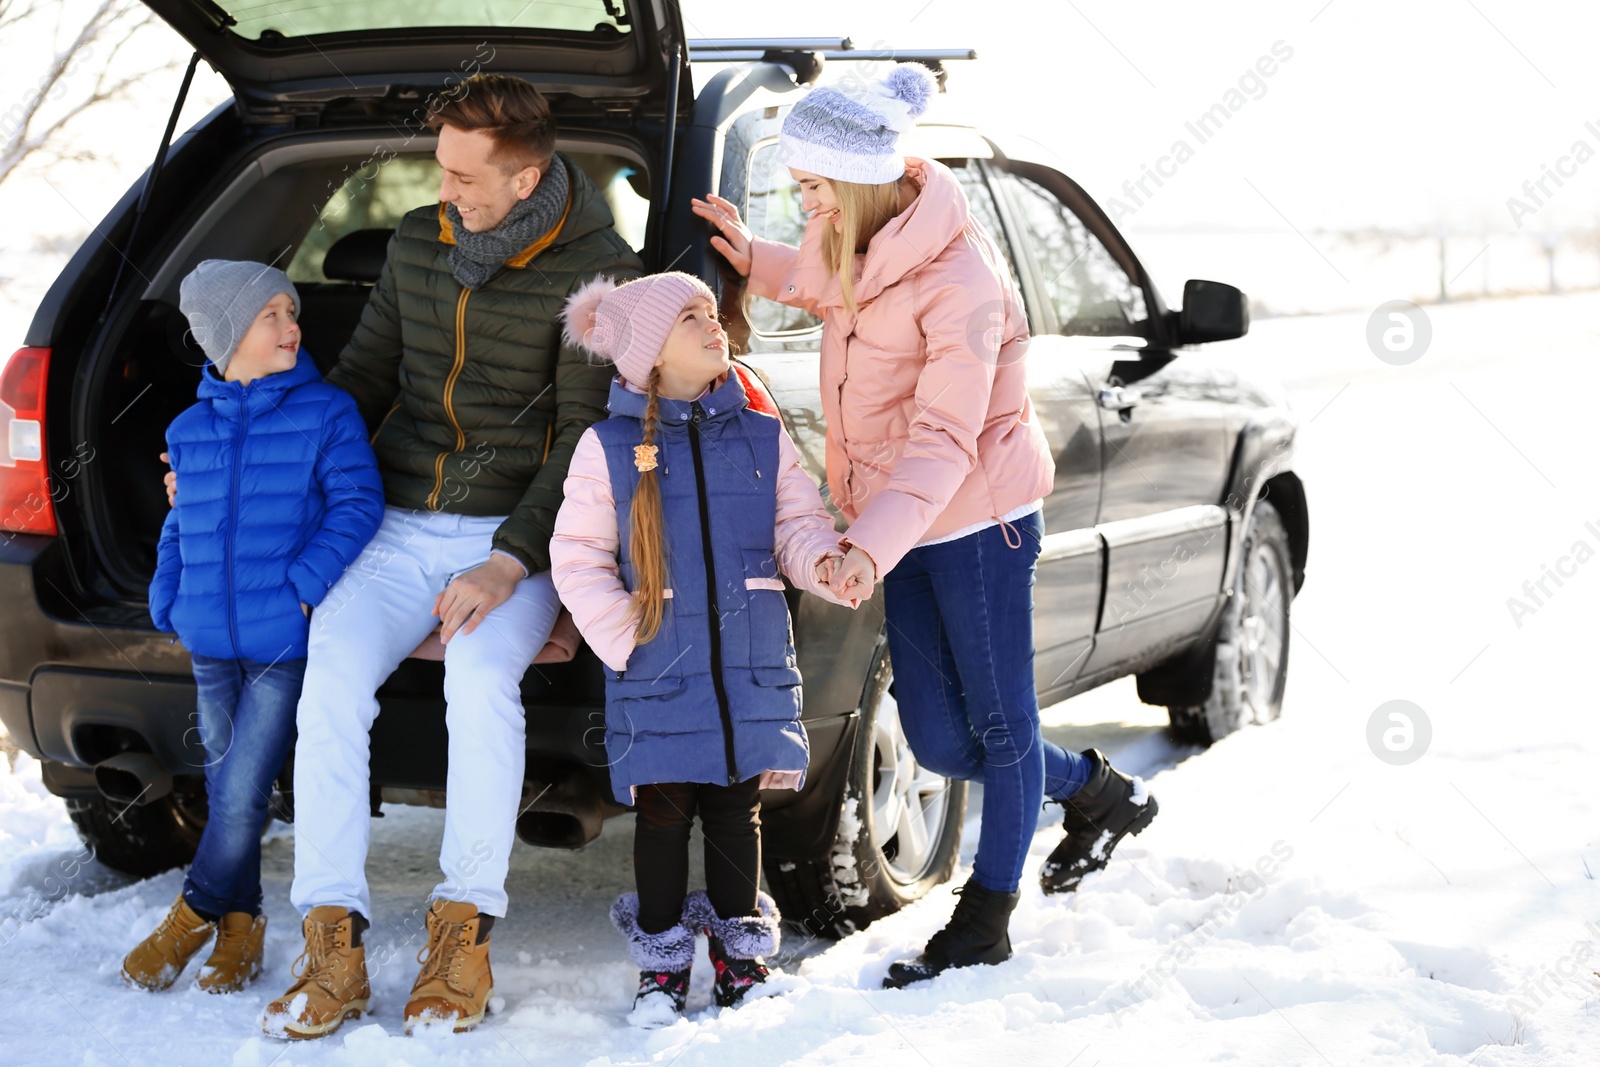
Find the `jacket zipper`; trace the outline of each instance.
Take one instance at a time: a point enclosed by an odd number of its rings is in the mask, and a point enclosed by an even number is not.
[[[705,562],[710,647],[711,674],[724,736],[724,747],[729,786],[738,782],[732,720],[722,673],[720,634],[720,617],[716,600],[717,584],[714,571],[713,548],[698,425],[705,417],[705,412],[697,400],[692,403],[692,414],[688,429],[692,454],[701,531],[702,549]]]
[[[848,380],[847,370],[842,376],[838,386],[838,396],[839,424],[838,429],[841,445],[845,444],[850,440],[844,428],[843,409],[845,386]],[[847,496],[847,503],[853,503],[854,491],[853,482],[853,461],[850,456],[848,448],[842,448],[846,464],[845,479],[845,488]]]
[[[400,402],[396,402],[386,414],[372,434],[369,439],[369,446],[374,445],[383,428],[389,420],[401,405]]]
[[[227,607],[230,638],[236,658],[243,658],[239,647],[234,578],[234,547],[237,535],[238,521],[239,491],[243,450],[247,433],[249,416],[247,387],[241,391],[240,408],[240,425],[235,444],[230,492],[230,507],[225,542]]]
[[[455,416],[452,405],[453,389],[464,367],[465,359],[465,341],[464,318],[465,309],[471,290],[463,288],[459,297],[456,311],[455,326],[456,351],[453,365],[445,385],[443,400],[446,414],[456,433],[456,446],[454,452],[458,453],[465,447],[465,436]],[[435,465],[436,478],[434,487],[427,500],[427,507],[431,510],[438,510],[438,498],[442,488],[444,463],[451,453],[445,452],[438,455]]]

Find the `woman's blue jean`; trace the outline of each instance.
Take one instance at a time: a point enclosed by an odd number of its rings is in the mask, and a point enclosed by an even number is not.
[[[919,764],[947,777],[982,781],[984,788],[980,836],[973,876],[985,889],[1015,893],[1044,796],[1065,800],[1087,782],[1089,763],[1080,753],[1066,751],[1042,738],[1034,680],[1033,587],[1044,524],[1037,511],[1014,522],[991,527],[956,540],[912,549],[884,579],[888,641],[901,724]]]
[[[305,659],[281,660],[272,664],[192,655],[200,735],[207,756],[205,769],[209,814],[196,855],[184,883],[183,896],[192,909],[211,916],[241,911],[253,915],[261,913],[260,840],[275,779],[295,738],[295,716],[306,665]]]

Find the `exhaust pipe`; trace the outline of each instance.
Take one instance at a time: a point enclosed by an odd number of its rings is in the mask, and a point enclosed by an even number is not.
[[[124,752],[96,764],[93,769],[95,781],[103,796],[116,803],[131,806],[148,804],[171,793],[173,786],[172,775],[150,753]]]
[[[582,848],[599,836],[606,814],[604,803],[590,776],[582,770],[574,770],[558,783],[548,784],[530,781],[526,787],[533,799],[524,801],[524,809],[516,823],[516,834],[523,841],[533,846],[574,850]]]

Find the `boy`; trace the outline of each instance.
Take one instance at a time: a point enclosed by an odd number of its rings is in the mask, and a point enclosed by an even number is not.
[[[295,711],[304,674],[310,612],[375,534],[384,512],[380,476],[356,404],[347,393],[323,382],[310,356],[300,348],[298,292],[283,272],[260,263],[207,259],[181,282],[180,306],[209,361],[198,388],[198,402],[173,421],[166,434],[170,463],[183,479],[183,493],[163,524],[148,598],[153,621],[162,632],[175,632],[192,655],[210,815],[180,895],[155,931],[127,955],[121,972],[126,982],[151,991],[170,988],[192,956],[216,933],[215,944],[197,984],[212,993],[236,992],[260,972],[265,921],[261,912],[260,835],[273,782],[294,738]]]

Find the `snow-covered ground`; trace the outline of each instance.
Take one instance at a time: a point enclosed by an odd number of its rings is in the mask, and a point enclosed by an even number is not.
[[[1253,375],[1281,380],[1305,423],[1297,466],[1309,489],[1313,530],[1307,587],[1295,606],[1290,686],[1281,721],[1241,733],[1202,753],[1172,746],[1126,682],[1048,710],[1048,734],[1065,745],[1100,744],[1149,779],[1163,813],[1072,898],[1047,900],[1029,883],[1012,926],[1016,958],[998,967],[951,973],[922,989],[879,990],[887,961],[920,945],[950,911],[948,889],[838,944],[797,946],[766,997],[720,1015],[710,1004],[707,967],[697,972],[688,1021],[648,1035],[624,1025],[633,975],[605,908],[631,881],[626,818],[581,854],[517,849],[510,882],[514,913],[494,931],[499,1009],[476,1034],[405,1038],[399,1022],[419,943],[404,932],[434,881],[440,812],[394,808],[374,826],[375,1014],[321,1043],[285,1045],[255,1035],[259,1007],[286,986],[299,941],[288,898],[293,835],[280,827],[264,849],[269,926],[267,975],[247,993],[217,998],[183,984],[160,996],[128,991],[116,976],[121,955],[157,921],[180,887],[177,872],[136,884],[80,859],[70,825],[26,756],[0,778],[0,1063],[176,1065],[719,1064],[1212,1064],[1473,1064],[1477,1067],[1600,1063],[1600,922],[1596,700],[1587,682],[1600,589],[1595,399],[1600,387],[1600,296],[1586,295],[1431,307],[1432,347],[1412,366],[1388,366],[1365,348],[1366,315],[1267,320],[1222,352]],[[1404,765],[1368,741],[1373,713],[1391,699],[1412,702],[1430,725],[1422,756]],[[1058,838],[1059,813],[1043,813],[1031,860],[1035,868]]]

